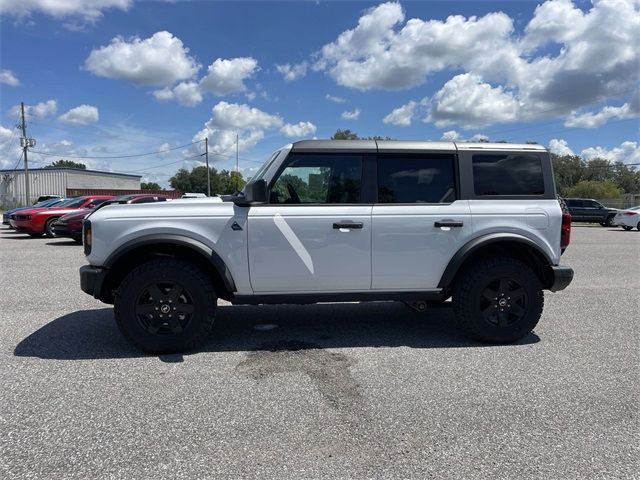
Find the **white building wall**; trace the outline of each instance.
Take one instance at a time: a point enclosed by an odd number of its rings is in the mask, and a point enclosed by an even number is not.
[[[67,171],[67,188],[72,189],[111,189],[136,190],[140,190],[140,177],[135,177],[114,175],[107,173],[88,172],[84,173],[77,171]]]
[[[54,195],[65,196],[68,188],[87,189],[140,190],[140,177],[116,175],[106,172],[78,171],[58,169],[36,169],[29,172],[30,192],[30,200],[27,204],[32,204],[40,195]],[[0,171],[0,205],[7,207],[13,207],[19,205],[25,205],[25,198],[24,171],[18,170],[16,171]]]

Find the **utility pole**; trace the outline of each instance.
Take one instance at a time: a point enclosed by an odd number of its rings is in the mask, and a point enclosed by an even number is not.
[[[208,147],[208,137],[206,137],[205,140],[205,154],[207,173],[207,196],[211,196],[210,172],[209,166]]]
[[[240,185],[238,172],[239,172],[238,156],[239,150],[239,136],[237,132],[236,137],[236,172],[237,174],[235,182],[235,190],[238,191]]]
[[[21,124],[18,126],[22,129],[21,145],[23,149],[24,164],[25,186],[25,194],[26,206],[30,206],[30,188],[28,166],[28,148],[36,145],[36,141],[32,138],[28,138],[26,134],[26,127],[24,107],[24,102],[21,102]]]

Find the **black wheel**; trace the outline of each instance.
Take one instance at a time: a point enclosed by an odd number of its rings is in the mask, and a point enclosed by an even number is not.
[[[193,349],[208,336],[212,328],[217,300],[212,282],[205,274],[192,264],[176,259],[154,259],[136,268],[122,281],[115,295],[114,309],[117,325],[126,338],[142,350],[152,353],[168,353],[181,352]]]
[[[453,305],[455,315],[462,329],[469,335],[481,341],[492,343],[510,343],[523,337],[532,331],[537,324],[542,313],[544,298],[540,280],[530,267],[518,260],[507,257],[496,257],[477,262],[465,270],[457,281],[453,291]]]
[[[638,231],[640,231],[640,222],[638,222],[637,226],[636,226]]]
[[[53,224],[59,219],[57,218],[52,218],[46,221],[45,227],[44,234],[49,237],[54,237],[55,235],[53,229]]]
[[[608,215],[610,216],[606,217],[605,221],[602,225],[606,227],[611,227],[615,215]]]
[[[633,227],[629,226],[623,226],[622,228],[627,231],[629,231],[633,229]]]

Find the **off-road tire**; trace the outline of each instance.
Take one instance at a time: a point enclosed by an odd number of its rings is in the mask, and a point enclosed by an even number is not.
[[[453,290],[453,308],[456,319],[461,329],[468,335],[483,342],[500,344],[514,342],[524,337],[534,329],[540,319],[544,304],[544,298],[541,281],[528,265],[516,259],[502,256],[477,261],[464,270],[456,281]],[[523,289],[525,297],[522,317],[507,325],[494,325],[485,319],[482,312],[481,305],[487,302],[486,298],[483,294],[492,282],[498,282],[502,279],[509,279],[508,284],[512,286],[517,284]]]
[[[137,347],[147,352],[156,354],[186,352],[194,349],[210,335],[212,329],[217,301],[214,287],[209,277],[194,265],[178,259],[162,258],[148,261],[132,270],[121,283],[116,292],[114,302],[114,310],[117,326],[125,337]],[[151,333],[142,323],[148,321],[146,316],[140,314],[137,308],[141,306],[140,299],[152,285],[173,284],[180,285],[191,300],[193,312],[188,323],[180,333],[168,332],[169,326],[165,323],[157,333]],[[163,300],[157,299],[152,301],[168,302],[163,295]],[[155,317],[155,321],[160,321]]]
[[[56,236],[55,235],[53,231],[53,224],[60,218],[49,218],[45,224],[44,233],[47,236],[52,238]]]

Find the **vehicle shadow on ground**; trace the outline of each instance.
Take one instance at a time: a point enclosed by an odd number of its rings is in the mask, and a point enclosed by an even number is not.
[[[465,337],[454,325],[452,308],[446,306],[431,308],[428,313],[418,313],[400,303],[378,302],[362,304],[336,304],[269,306],[219,306],[212,336],[197,352],[272,351],[360,347],[458,348],[487,346]],[[20,342],[13,352],[16,356],[63,360],[125,358],[145,356],[126,341],[118,331],[114,320],[112,307],[102,309],[78,311],[53,320]],[[536,343],[540,340],[533,332],[515,345],[526,345]],[[163,355],[158,358],[166,362],[183,362],[183,355]]]
[[[50,242],[46,243],[46,245],[55,246],[69,246],[82,247],[82,244],[76,242],[72,240],[68,240],[58,239],[54,238],[53,240],[59,240],[61,241],[54,242]]]

